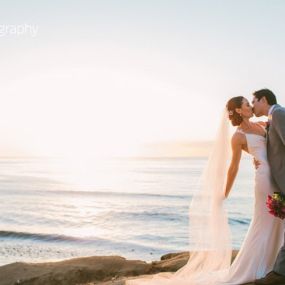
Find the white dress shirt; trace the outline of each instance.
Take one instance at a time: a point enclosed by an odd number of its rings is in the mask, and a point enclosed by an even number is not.
[[[271,106],[268,113],[268,120],[271,121],[272,120],[272,116],[273,110],[276,105],[277,104],[275,104]]]

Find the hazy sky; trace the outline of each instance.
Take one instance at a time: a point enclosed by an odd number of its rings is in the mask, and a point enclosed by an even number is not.
[[[267,0],[181,1],[177,0],[145,1],[107,1],[51,1],[1,1],[0,20],[0,74],[1,78],[0,131],[0,154],[20,153],[41,154],[135,154],[142,143],[168,141],[197,141],[213,139],[223,107],[229,97],[243,95],[250,99],[253,91],[266,87],[276,92],[280,104],[285,104],[285,86],[283,82],[285,62],[285,1]],[[31,34],[31,27],[36,29],[36,34]]]

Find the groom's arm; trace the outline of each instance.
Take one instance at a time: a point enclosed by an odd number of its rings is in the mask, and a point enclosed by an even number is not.
[[[285,109],[279,109],[275,111],[274,111],[272,115],[272,125],[276,131],[282,142],[285,147]]]

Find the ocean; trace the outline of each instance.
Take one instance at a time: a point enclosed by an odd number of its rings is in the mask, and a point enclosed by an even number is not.
[[[206,163],[207,158],[125,158],[91,159],[43,158],[0,158],[0,265],[19,261],[34,262],[53,261],[76,257],[100,255],[119,255],[131,259],[138,259],[147,261],[158,260],[162,254],[190,250],[188,234],[188,212],[192,195],[197,190],[195,186]],[[243,157],[236,181],[229,198],[224,204],[229,216],[232,233],[233,248],[239,248],[248,228],[253,211],[254,173],[253,163],[249,157]]]

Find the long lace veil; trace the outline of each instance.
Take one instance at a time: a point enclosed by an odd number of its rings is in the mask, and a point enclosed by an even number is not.
[[[145,284],[152,285],[204,285],[215,284],[215,282],[224,276],[230,266],[232,252],[231,241],[231,234],[226,211],[223,207],[224,193],[228,163],[230,156],[230,125],[226,108],[223,112],[220,124],[212,150],[206,165],[199,181],[197,190],[193,195],[189,209],[189,222],[190,256],[187,264],[174,273],[160,273],[155,275],[127,281],[126,285],[141,285]]]

